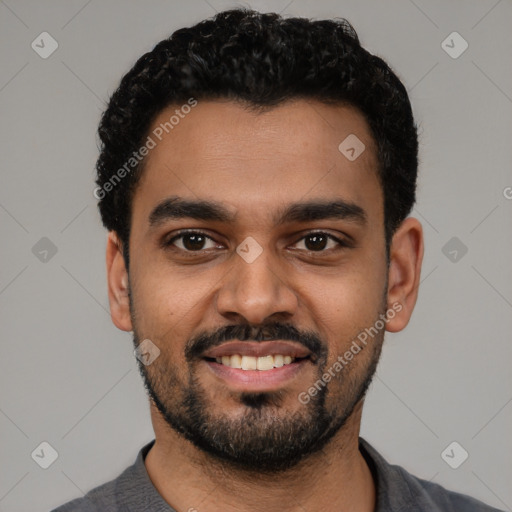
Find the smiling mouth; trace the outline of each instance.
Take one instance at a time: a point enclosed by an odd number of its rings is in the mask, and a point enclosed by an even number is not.
[[[273,392],[288,386],[304,372],[308,370],[310,363],[315,364],[317,358],[308,348],[297,342],[280,340],[256,342],[250,341],[242,342],[238,340],[226,343],[208,350],[203,355],[202,359],[209,370],[221,383],[238,392]]]
[[[278,354],[272,355],[267,355],[258,357],[238,354],[234,354],[215,358],[206,357],[205,359],[210,362],[215,362],[227,367],[245,370],[255,370],[266,371],[292,364],[309,358],[309,356],[303,357],[293,357],[289,355]]]

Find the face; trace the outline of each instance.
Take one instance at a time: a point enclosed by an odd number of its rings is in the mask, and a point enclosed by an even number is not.
[[[161,352],[150,365],[139,364],[148,392],[168,426],[217,459],[247,470],[284,471],[322,448],[346,422],[363,397],[377,364],[383,339],[382,317],[391,306],[384,234],[383,198],[377,175],[375,145],[363,116],[349,106],[330,106],[298,99],[262,113],[251,112],[235,102],[201,101],[167,135],[152,148],[133,198],[130,241],[129,313],[122,307],[112,313],[117,326],[134,332],[135,346],[148,338]],[[354,161],[337,148],[352,133],[366,146]],[[176,107],[164,110],[153,124],[151,131],[171,118]],[[361,333],[371,328],[378,331],[361,344]],[[349,359],[345,356],[359,339],[360,350]],[[120,258],[112,267],[122,272]]]

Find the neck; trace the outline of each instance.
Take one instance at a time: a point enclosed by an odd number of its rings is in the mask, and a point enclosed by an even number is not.
[[[235,469],[201,451],[170,428],[151,402],[151,412],[156,441],[146,457],[145,465],[150,478],[163,499],[176,510],[220,512],[242,511],[291,512],[307,510],[311,512],[349,510],[356,512],[373,512],[375,508],[375,485],[369,468],[358,447],[359,432],[363,402],[361,401],[343,427],[323,449],[307,458],[289,470],[277,475],[269,475]]]

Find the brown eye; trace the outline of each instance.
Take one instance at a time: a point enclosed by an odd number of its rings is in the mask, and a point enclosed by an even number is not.
[[[348,245],[346,243],[334,236],[326,233],[320,232],[315,232],[307,235],[302,238],[296,245],[300,243],[304,243],[304,249],[311,252],[327,252],[328,249],[335,249],[336,246],[340,247],[345,247]]]
[[[325,248],[328,241],[328,237],[323,234],[312,234],[305,237],[305,245],[308,250],[315,251],[326,249]]]
[[[205,249],[212,248],[215,246],[214,242],[211,238],[204,234],[200,232],[184,232],[174,237],[170,240],[167,245],[173,245],[185,251],[192,252],[197,252]],[[211,247],[205,247],[205,244],[209,242],[212,244]]]

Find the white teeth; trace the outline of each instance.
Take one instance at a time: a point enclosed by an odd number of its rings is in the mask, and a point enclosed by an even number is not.
[[[273,368],[274,359],[272,355],[267,355],[269,356],[259,357],[257,359],[257,369],[260,370],[268,370]]]
[[[246,356],[247,355],[242,356],[238,354],[235,354],[231,356],[216,357],[216,362],[229,367],[247,370],[258,370],[265,371],[274,368],[278,368],[291,363],[296,360],[288,355],[284,356],[279,354],[275,355],[269,355],[260,357]]]
[[[234,368],[241,369],[242,367],[242,358],[240,355],[236,354],[231,356],[229,366],[230,366]]]
[[[256,370],[257,368],[257,357],[245,356],[246,355],[242,356],[241,364],[241,368],[244,370]]]
[[[274,366],[277,367],[282,367],[284,364],[284,356],[280,355],[274,355]]]

